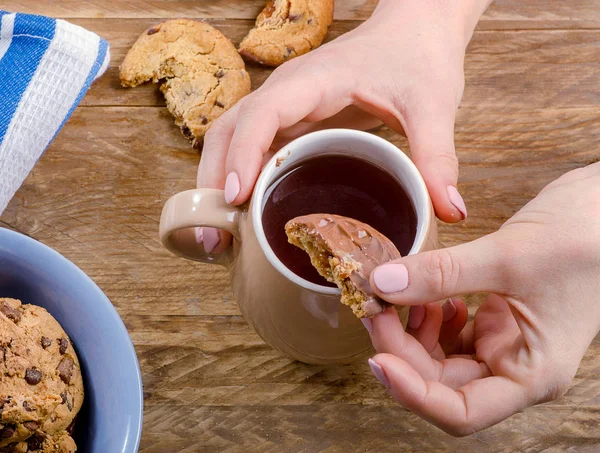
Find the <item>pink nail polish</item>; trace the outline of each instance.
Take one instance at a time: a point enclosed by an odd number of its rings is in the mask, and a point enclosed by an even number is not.
[[[420,305],[415,305],[410,308],[408,323],[408,327],[415,330],[419,328],[422,324],[425,318],[426,310],[424,306]]]
[[[203,242],[203,228],[201,227],[195,227],[195,233],[196,243],[198,244],[202,244]]]
[[[461,213],[463,220],[467,218],[467,211],[465,203],[462,197],[458,191],[456,187],[450,185],[446,187],[449,200],[456,209]]]
[[[377,268],[373,273],[373,280],[378,290],[384,293],[388,294],[400,292],[404,290],[408,287],[409,279],[407,267],[402,264],[386,264]]]
[[[232,172],[227,175],[225,187],[224,193],[225,199],[228,204],[233,202],[239,193],[240,191],[240,181],[238,176],[236,172]]]
[[[369,359],[368,362],[370,366],[373,373],[379,382],[387,388],[389,389],[390,387],[390,383],[388,378],[387,377],[383,368],[372,359]]]
[[[208,227],[204,227],[203,230],[203,242],[206,253],[211,253],[220,242],[220,237],[217,229]]]
[[[368,318],[361,318],[361,320],[363,324],[367,331],[371,334],[373,331],[373,323],[372,319]]]
[[[455,318],[457,312],[457,308],[456,307],[451,299],[449,299],[443,304],[442,308],[443,318],[443,322],[448,322]]]

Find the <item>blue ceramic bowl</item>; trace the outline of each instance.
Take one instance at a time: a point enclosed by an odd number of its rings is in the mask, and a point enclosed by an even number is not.
[[[79,453],[134,453],[138,451],[142,428],[143,400],[141,375],[134,348],[124,325],[111,303],[95,283],[70,261],[46,246],[21,234],[0,228],[0,297],[10,297],[19,299],[23,302],[43,306],[56,318],[73,341],[82,367],[85,389],[84,404],[77,421],[75,436]]]

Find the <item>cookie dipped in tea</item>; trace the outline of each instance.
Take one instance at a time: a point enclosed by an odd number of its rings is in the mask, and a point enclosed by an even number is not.
[[[311,214],[324,213],[351,218],[369,225],[389,239],[403,256],[409,253],[416,237],[417,219],[414,207],[405,190],[396,178],[383,169],[361,159],[342,155],[328,155],[307,160],[294,167],[272,184],[265,195],[266,201],[263,210],[262,223],[269,244],[280,261],[295,274],[310,282],[325,286],[335,286],[320,275],[312,265],[308,255],[288,242],[285,230],[286,223],[297,217]]]
[[[342,292],[341,302],[351,308],[356,316],[360,318],[375,316],[385,310],[389,304],[378,297],[371,288],[369,277],[372,271],[379,265],[401,257],[397,249],[389,239],[368,225],[350,218],[326,214],[312,214],[293,219],[286,224],[285,230],[290,243],[306,252],[318,273],[328,281],[336,284]]]

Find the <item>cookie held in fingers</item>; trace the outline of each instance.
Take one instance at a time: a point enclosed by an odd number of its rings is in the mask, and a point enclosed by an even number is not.
[[[390,305],[374,294],[369,282],[370,273],[379,265],[401,257],[396,247],[387,237],[368,225],[350,218],[327,214],[312,214],[291,219],[285,227],[289,242],[305,251],[310,257],[312,264],[321,275],[329,281],[336,284],[342,291],[341,302],[351,308],[358,318],[372,317],[384,311]]]
[[[248,60],[269,66],[277,66],[295,57],[305,54],[321,45],[333,20],[334,0],[271,0],[257,17],[255,26],[244,39],[239,46],[239,53]]]
[[[205,134],[211,123],[243,97],[251,91],[250,79],[242,59],[229,39],[213,27],[203,22],[186,19],[177,19],[163,22],[148,29],[139,37],[127,54],[120,68],[120,82],[125,87],[134,87],[150,81],[161,84],[160,88],[164,95],[168,109],[174,117],[183,134],[194,143],[194,147],[199,147]]]

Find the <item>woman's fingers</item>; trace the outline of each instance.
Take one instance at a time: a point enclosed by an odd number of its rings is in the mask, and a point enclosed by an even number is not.
[[[463,300],[456,298],[451,298],[446,301],[442,307],[443,319],[439,334],[439,343],[446,356],[452,354],[459,353],[463,353],[462,348],[464,337],[468,332],[463,332],[468,320],[468,310]]]
[[[415,329],[410,329],[413,333],[404,332],[395,308],[390,308],[383,313],[371,319],[363,320],[368,329],[374,346],[379,354],[385,353],[392,354],[408,362],[424,379],[437,381],[452,388],[457,388],[473,380],[489,376],[489,371],[486,365],[470,359],[462,358],[445,359],[437,340],[442,319],[441,307],[435,302],[419,308],[428,309],[420,326]],[[435,309],[436,305],[439,310]]]
[[[409,362],[423,376],[427,379],[437,380],[441,373],[441,364],[436,360],[432,358],[430,354],[421,343],[411,335],[405,332],[403,328],[395,308],[391,307],[381,314],[371,319],[363,320],[370,334],[373,345],[378,353],[386,353],[393,354]]]
[[[197,188],[204,188],[225,189],[225,164],[227,153],[237,118],[240,103],[237,104],[215,121],[205,136],[204,143],[197,176]],[[232,237],[229,232],[209,227],[198,227],[193,230],[196,244],[204,246],[205,253],[218,254],[226,250],[230,245]]]
[[[442,221],[454,223],[466,219],[467,211],[464,201],[457,189],[458,173],[458,161],[455,150],[454,135],[455,107],[451,104],[446,108],[437,107],[433,109],[418,109],[409,116],[406,131],[410,146],[412,159],[421,173],[429,191],[437,215]]]
[[[388,388],[398,403],[450,434],[457,436],[463,436],[474,433],[499,422],[527,406],[529,402],[526,389],[520,384],[505,377],[493,376],[475,379],[456,390],[437,381],[424,378],[408,361],[390,354],[380,354],[369,361],[378,380]]]
[[[438,360],[443,360],[445,356],[440,346],[438,341],[443,318],[442,308],[437,301],[423,305],[418,305],[410,307],[410,313],[408,322],[406,332],[414,337],[420,343],[433,359]]]
[[[431,251],[405,257],[380,266],[371,273],[370,280],[372,286],[381,298],[391,303],[401,305],[414,305],[427,303],[433,300],[443,300],[456,295],[486,291],[504,293],[510,270],[506,262],[506,251],[495,233],[474,241],[450,248]]]
[[[282,129],[289,128],[302,121],[317,122],[334,115],[350,104],[351,98],[343,84],[318,76],[310,77],[298,72],[298,76],[279,82],[275,82],[262,87],[241,101],[236,123],[227,154],[225,173],[226,175],[225,194],[227,203],[238,205],[249,199],[261,168],[262,157],[269,150],[278,131]]]

